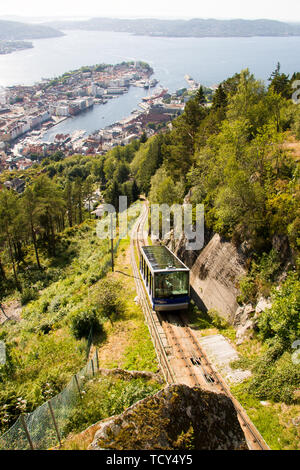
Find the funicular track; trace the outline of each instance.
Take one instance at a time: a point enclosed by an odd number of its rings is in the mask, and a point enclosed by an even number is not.
[[[188,325],[187,320],[183,311],[165,313],[161,314],[153,311],[140,276],[136,256],[135,245],[139,256],[140,246],[147,244],[144,228],[148,215],[148,207],[145,203],[143,212],[133,228],[131,239],[131,261],[139,300],[144,313],[145,317],[156,352],[158,360],[167,383],[185,383],[191,386],[198,386],[217,393],[223,393],[231,399],[243,430],[250,450],[270,450],[268,446],[239,403],[232,395],[227,384],[211,363],[199,343],[193,331]]]

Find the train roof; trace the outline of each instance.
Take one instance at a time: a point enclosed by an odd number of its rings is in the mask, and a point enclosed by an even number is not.
[[[181,261],[180,261],[178,257],[173,254],[167,247],[158,245],[153,246],[145,246],[141,247],[145,258],[149,265],[153,271],[170,270],[176,270],[174,269],[190,271]]]

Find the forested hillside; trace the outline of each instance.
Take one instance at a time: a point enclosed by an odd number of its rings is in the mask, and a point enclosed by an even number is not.
[[[36,25],[24,23],[13,21],[0,20],[0,40],[9,40],[32,39],[47,38],[63,36],[65,34],[53,28],[48,26],[42,25]]]
[[[300,283],[299,279],[300,217],[299,161],[300,137],[300,106],[292,101],[292,83],[300,77],[300,72],[289,77],[281,73],[279,64],[266,85],[255,78],[249,70],[244,70],[220,84],[214,95],[212,106],[208,107],[201,90],[187,102],[184,113],[172,122],[171,130],[147,139],[146,135],[127,146],[115,148],[104,155],[74,156],[66,158],[59,152],[35,164],[30,170],[1,174],[0,183],[17,177],[26,181],[26,190],[20,195],[2,186],[0,193],[0,303],[4,305],[17,298],[25,306],[26,328],[22,334],[15,326],[15,333],[10,336],[7,327],[0,338],[10,338],[11,362],[16,369],[21,356],[16,346],[29,344],[24,369],[28,375],[28,387],[37,373],[30,370],[30,360],[36,361],[38,353],[30,335],[40,335],[45,348],[41,353],[44,358],[58,337],[46,335],[59,325],[66,338],[73,318],[69,311],[80,316],[84,310],[92,319],[96,310],[85,301],[86,287],[97,282],[103,275],[97,271],[97,264],[108,252],[93,233],[94,227],[91,214],[94,190],[100,188],[104,200],[118,208],[118,195],[128,195],[128,204],[136,201],[139,194],[145,194],[152,203],[182,203],[186,195],[195,203],[203,203],[205,207],[205,221],[207,233],[217,233],[238,246],[242,245],[247,255],[248,274],[240,281],[240,304],[255,303],[260,295],[271,298],[273,305],[260,316],[255,334],[255,352],[244,358],[244,364],[253,371],[253,377],[241,392],[261,400],[267,399],[299,406],[299,365],[292,362],[293,342],[300,338]],[[0,399],[0,406],[10,401],[12,410],[9,424],[16,413],[17,399],[12,384],[15,371],[1,368],[0,381],[10,384]],[[30,403],[30,409],[41,402],[46,378],[42,376],[36,382],[36,398],[18,384]],[[72,370],[82,359],[82,349],[78,347],[70,366]],[[63,381],[56,369],[52,386],[58,390]],[[66,348],[76,348],[71,339]],[[65,270],[72,274],[67,280]],[[8,425],[3,420],[2,429]],[[94,246],[98,251],[94,257]]]
[[[265,19],[252,20],[236,19],[228,20],[195,18],[190,20],[185,20],[139,19],[97,18],[92,18],[85,21],[53,21],[48,24],[60,29],[74,29],[125,32],[140,35],[178,37],[234,37],[269,36],[296,36],[300,34],[300,25]]]
[[[268,400],[296,405],[295,414],[299,408],[299,394],[300,372],[298,363],[292,359],[300,333],[300,283],[299,279],[300,215],[299,161],[300,133],[300,106],[292,101],[292,84],[300,75],[295,73],[291,78],[280,72],[279,64],[271,76],[267,87],[246,70],[223,82],[216,91],[211,109],[206,107],[200,90],[187,104],[183,115],[174,121],[170,132],[152,138],[140,146],[128,168],[128,172],[134,176],[141,192],[145,192],[153,203],[182,203],[184,196],[188,194],[192,203],[204,203],[206,234],[218,233],[225,239],[233,243],[247,254],[247,274],[239,282],[240,295],[238,299],[239,305],[251,304],[255,306],[260,297],[270,298],[272,307],[259,315],[251,343],[241,351],[245,355],[240,365],[252,370],[253,378],[241,386],[240,395],[246,406],[250,399]],[[114,177],[112,171],[107,196],[118,189],[117,168],[123,166],[113,154],[106,159],[106,164],[114,168]],[[270,437],[278,425],[277,408],[270,408],[269,419],[275,422],[266,429],[271,429]],[[204,318],[202,325],[210,318]]]

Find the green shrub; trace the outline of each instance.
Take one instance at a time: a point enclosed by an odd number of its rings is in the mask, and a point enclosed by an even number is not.
[[[217,311],[213,309],[209,310],[207,313],[208,317],[209,316],[211,323],[215,328],[222,329],[227,327],[227,323],[225,319],[223,319]]]
[[[38,298],[38,293],[36,289],[30,288],[28,287],[23,289],[20,297],[20,301],[22,305],[26,305],[29,302]]]
[[[300,282],[295,273],[291,273],[283,284],[279,290],[273,288],[272,297],[272,307],[261,313],[259,320],[258,325],[262,339],[272,338],[276,336],[286,343],[288,348],[291,346],[292,342],[300,337]]]
[[[260,399],[268,399],[277,402],[281,401],[290,404],[297,401],[295,394],[296,390],[299,388],[300,378],[300,372],[299,365],[293,364],[290,353],[286,352],[275,362],[271,359],[273,359],[274,350],[258,361],[255,368],[256,372],[253,379],[251,380],[248,391],[256,397]]]
[[[258,261],[252,261],[250,270],[247,275],[242,277],[239,282],[239,286],[241,294],[237,299],[239,303],[255,303],[259,293],[265,296],[269,296],[272,284],[276,278],[280,268],[280,263],[277,252],[272,249],[268,254],[264,253]]]
[[[102,377],[99,379],[94,379],[89,381],[84,387],[85,394],[74,412],[64,430],[64,433],[75,432],[79,432],[85,429],[89,426],[105,418],[121,413],[133,404],[149,395],[157,392],[160,388],[160,384],[146,382],[141,379],[134,379],[129,382],[117,379],[107,378]]]
[[[258,288],[253,275],[248,275],[242,277],[239,282],[239,286],[241,293],[238,297],[237,300],[239,304],[249,303],[255,303],[257,298],[258,292]]]
[[[100,278],[101,280],[101,273],[95,274],[95,273],[91,275],[90,275],[87,280],[89,286],[90,286],[96,283]]]
[[[71,321],[71,329],[72,333],[76,339],[88,338],[92,328],[93,333],[101,333],[103,330],[102,322],[100,320],[95,310],[96,309],[87,309],[86,310],[77,312],[78,313],[73,314]]]
[[[102,317],[109,319],[112,322],[123,310],[123,306],[120,297],[120,286],[119,282],[113,279],[104,279],[99,282],[99,288],[97,296],[97,306]]]

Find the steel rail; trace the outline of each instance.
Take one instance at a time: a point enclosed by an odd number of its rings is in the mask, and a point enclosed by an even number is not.
[[[159,321],[157,317],[150,306],[140,275],[135,258],[135,245],[133,240],[133,236],[131,236],[131,262],[133,270],[137,293],[143,310],[152,341],[154,345],[158,361],[166,381],[168,384],[175,383],[175,375],[170,365],[164,345],[160,334],[158,330]],[[136,237],[138,252],[140,252],[140,242],[139,235],[141,226],[143,227],[148,214],[148,209],[146,205],[144,212],[133,228],[132,235],[136,232]]]
[[[243,408],[231,393],[226,383],[219,373],[215,370],[191,329],[182,317],[180,312],[176,312],[177,316],[197,353],[199,355],[201,371],[204,378],[213,377],[213,384],[210,382],[210,391],[212,387],[228,396],[231,400],[235,408],[250,450],[271,450],[253,424]],[[161,321],[156,312],[152,310],[140,274],[135,257],[135,244],[131,235],[131,261],[138,295],[145,317],[148,328],[156,351],[157,357],[166,381],[169,384],[177,382],[176,376],[169,362],[168,357],[158,326],[160,326],[164,329],[169,330],[169,335],[172,328],[172,322]],[[137,221],[132,231],[136,236],[136,246],[140,257],[140,243],[148,244],[144,237],[144,227],[148,213],[148,207],[146,203],[143,214]],[[184,355],[182,347],[179,345],[180,339],[173,330],[173,337],[177,339],[178,344],[177,348],[182,360],[190,370],[190,376],[196,385],[204,386],[194,372],[192,366]]]
[[[190,327],[186,323],[181,314],[178,315],[178,316],[186,333],[189,337],[201,360],[201,366],[207,376],[211,376],[215,379],[214,386],[219,389],[231,399],[238,415],[242,427],[246,429],[252,442],[247,440],[248,444],[252,450],[257,450],[257,446],[261,450],[270,450],[270,449],[248,416],[244,409],[230,391],[228,386],[220,374],[215,370],[202,347],[200,345]]]

